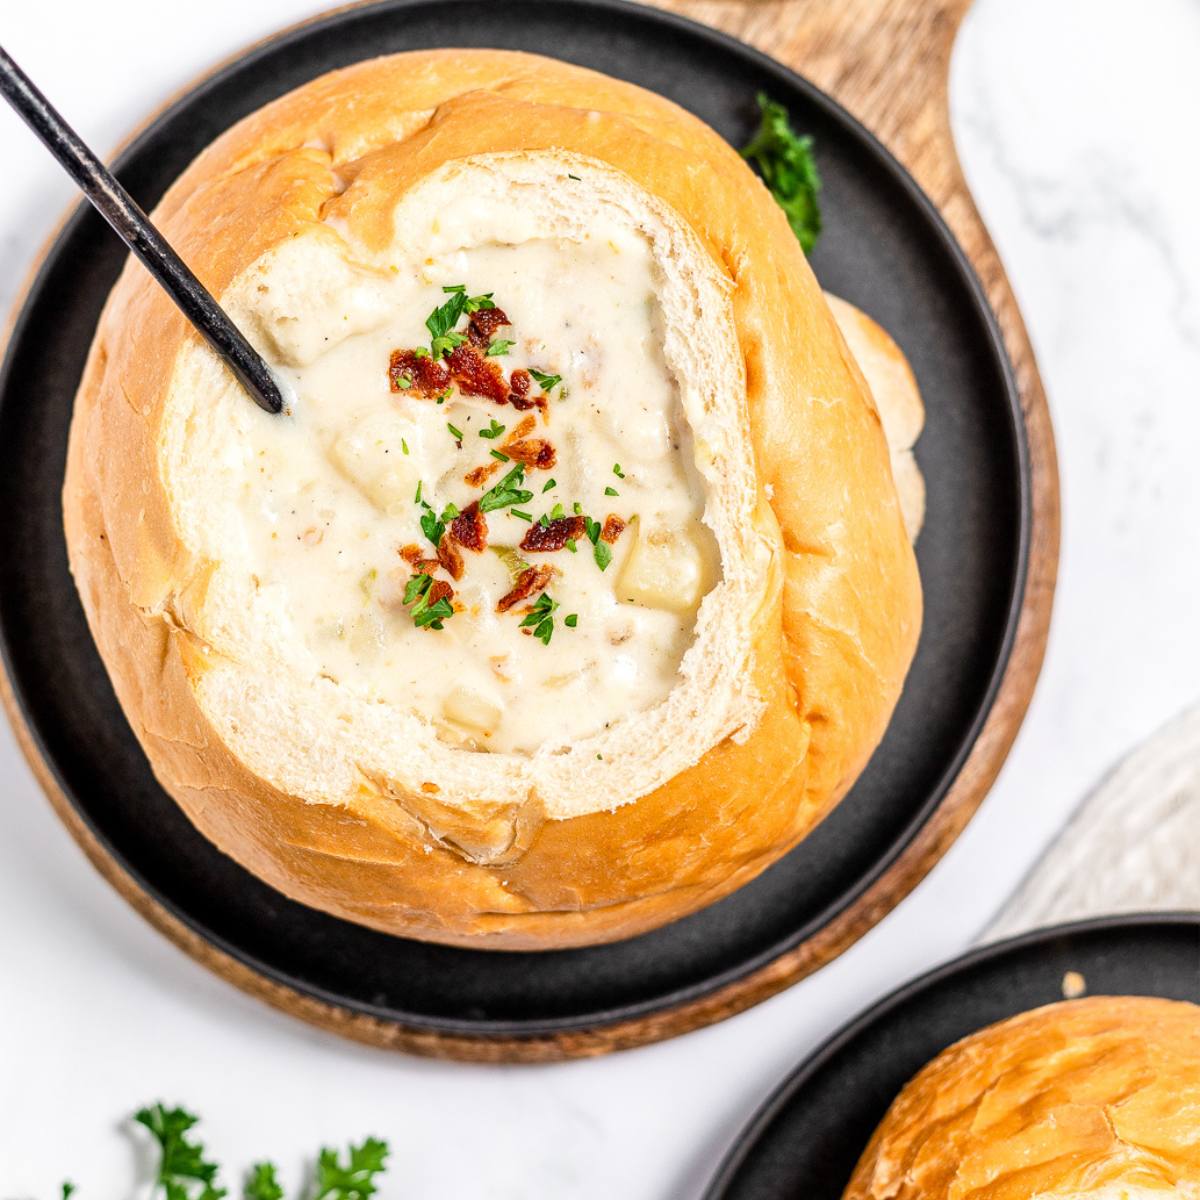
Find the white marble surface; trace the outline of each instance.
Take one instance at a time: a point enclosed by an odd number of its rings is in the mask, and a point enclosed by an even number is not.
[[[1065,540],[1058,608],[1043,682],[1013,756],[981,814],[914,897],[820,976],[717,1028],[606,1060],[546,1068],[485,1068],[409,1060],[345,1044],[270,1012],[206,973],[156,935],[92,872],[42,800],[7,731],[0,732],[0,1180],[0,1196],[50,1196],[67,1175],[89,1196],[126,1196],[136,1157],[116,1129],[121,1116],[146,1099],[184,1100],[202,1113],[211,1142],[230,1166],[273,1154],[294,1182],[306,1151],[373,1130],[392,1139],[396,1158],[384,1196],[420,1200],[516,1200],[521,1197],[652,1200],[696,1197],[736,1129],[791,1064],[852,1013],[908,976],[960,951],[976,936],[1098,777],[1152,730],[1196,700],[1200,685],[1200,470],[1200,225],[1193,215],[1200,182],[1193,116],[1200,108],[1200,6],[1189,0],[979,0],[959,40],[952,103],[964,163],[1024,305],[1051,397],[1062,457]],[[237,47],[314,7],[285,0],[210,0],[202,6],[119,0],[96,6],[56,2],[6,8],[3,41],[96,146],[107,147],[184,80]],[[21,125],[0,112],[0,301],[7,302],[70,193]]]

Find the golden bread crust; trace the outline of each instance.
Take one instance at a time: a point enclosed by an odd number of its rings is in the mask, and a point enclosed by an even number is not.
[[[311,803],[274,789],[239,762],[200,712],[193,690],[204,656],[172,606],[184,556],[160,478],[158,448],[164,401],[179,350],[193,334],[137,263],[127,265],[104,311],[78,396],[69,449],[63,505],[71,564],[96,641],[122,704],[159,780],[206,836],[256,874],[297,900],[388,932],[454,943],[516,949],[579,945],[631,936],[695,910],[749,880],[806,835],[856,779],[885,730],[913,654],[920,626],[920,588],[892,482],[881,421],[783,214],[730,147],[699,121],[651,93],[582,69],[523,54],[439,50],[372,60],[323,77],[255,113],[222,136],[189,167],[156,209],[156,221],[218,297],[247,266],[278,243],[334,218],[371,248],[391,242],[390,215],[404,190],[452,159],[516,150],[565,149],[608,163],[670,206],[695,233],[730,284],[746,374],[752,439],[760,486],[759,521],[778,550],[754,629],[753,682],[767,707],[760,723],[743,742],[726,741],[659,790],[614,811],[561,820],[518,814],[417,810],[367,781],[348,808]],[[474,861],[462,848],[494,819],[514,825],[514,851],[503,863]]]
[[[996,1024],[948,1048],[907,1084],[871,1140],[844,1194],[844,1200],[1026,1200],[1036,1197],[1075,1197],[1109,1188],[1142,1188],[1171,1195],[1200,1195],[1200,1006],[1146,997],[1095,997],[1042,1007]]]

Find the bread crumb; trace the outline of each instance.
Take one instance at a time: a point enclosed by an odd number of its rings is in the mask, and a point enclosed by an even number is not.
[[[1069,971],[1064,974],[1061,984],[1062,997],[1069,1000],[1079,998],[1087,993],[1087,979],[1080,973],[1076,971]]]

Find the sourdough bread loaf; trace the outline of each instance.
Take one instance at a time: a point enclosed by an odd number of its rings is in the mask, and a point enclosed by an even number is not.
[[[493,51],[437,51],[387,57],[323,76],[241,121],[187,168],[154,213],[166,235],[296,392],[292,414],[273,418],[254,408],[136,263],[126,267],[103,312],[76,403],[63,499],[71,569],[118,697],[160,781],[208,839],[290,897],[387,932],[467,945],[541,949],[627,937],[699,908],[747,881],[800,840],[847,791],[883,735],[920,632],[920,590],[879,412],[782,213],[732,149],[693,116],[638,88],[550,60]],[[470,552],[444,630],[421,629],[373,565],[360,575],[373,639],[344,654],[347,630],[301,620],[337,573],[334,551],[402,544],[423,509],[397,484],[442,462],[441,426],[488,462],[473,434],[493,413],[479,397],[405,395],[381,354],[378,373],[331,397],[317,386],[386,344],[393,330],[413,329],[463,273],[519,262],[526,283],[542,260],[565,277],[554,305],[514,285],[512,353],[560,370],[564,381],[535,416],[577,488],[600,488],[587,453],[568,464],[570,438],[591,445],[586,403],[638,452],[632,389],[604,385],[615,348],[567,352],[529,316],[585,308],[570,287],[582,248],[600,241],[638,262],[651,284],[640,371],[662,371],[668,475],[647,465],[605,485],[633,525],[612,544],[609,570],[560,555],[551,592],[563,600],[552,642],[543,646],[496,613],[481,554]],[[697,586],[687,604],[672,604],[679,558],[637,568],[653,502],[639,474],[692,504]],[[579,658],[597,625],[563,626],[574,580],[603,593],[586,612],[627,616],[630,663],[656,669],[662,686],[623,695],[601,657]],[[543,676],[481,704],[473,680],[486,630],[524,671],[560,661],[577,670],[561,705],[545,699]],[[367,465],[354,433],[376,417],[418,429],[402,467]],[[301,552],[275,555],[278,540],[325,542],[306,578]],[[396,690],[371,655],[387,652],[409,683]],[[493,544],[519,523],[500,510],[487,515]],[[332,531],[286,524],[308,503]],[[526,482],[535,505],[550,480],[530,467]],[[469,500],[459,476],[444,472],[445,497]],[[524,415],[501,401],[494,409],[510,427]],[[506,709],[526,714],[518,728],[499,727]]]
[[[858,1165],[845,1194],[846,1200],[943,1200],[969,1196],[984,1200],[1159,1200],[1200,1197],[1200,1006],[1148,997],[1095,997],[1042,1007],[998,1023],[949,1047],[915,1077],[893,1104]]]

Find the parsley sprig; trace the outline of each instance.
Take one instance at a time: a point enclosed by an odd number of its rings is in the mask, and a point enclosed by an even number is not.
[[[190,1136],[199,1119],[185,1109],[157,1103],[138,1110],[133,1119],[151,1133],[160,1150],[154,1190],[155,1200],[222,1200],[230,1193],[219,1183],[220,1168],[199,1140]],[[385,1172],[389,1150],[387,1142],[369,1136],[359,1144],[350,1144],[344,1155],[326,1146],[320,1150],[311,1185],[303,1191],[300,1200],[369,1200],[378,1190],[380,1176]],[[283,1200],[284,1194],[274,1162],[261,1161],[254,1164],[244,1178],[241,1194],[243,1200]],[[61,1187],[61,1200],[68,1200],[76,1190],[74,1183],[64,1182]]]
[[[377,1177],[385,1170],[389,1148],[386,1142],[373,1138],[368,1138],[358,1146],[350,1145],[344,1162],[334,1149],[326,1148],[321,1150],[317,1163],[315,1200],[368,1200],[377,1191]]]
[[[199,1121],[196,1116],[179,1107],[169,1109],[160,1103],[137,1110],[134,1119],[151,1133],[159,1145],[160,1155],[156,1184],[166,1200],[222,1200],[228,1192],[217,1185],[219,1166],[205,1158],[206,1151],[200,1142],[189,1140],[187,1135]]]
[[[822,229],[822,222],[818,198],[822,183],[812,151],[812,137],[797,135],[791,127],[787,111],[783,106],[771,100],[761,92],[757,98],[761,114],[761,125],[754,138],[741,151],[743,157],[754,162],[775,199],[785,213],[792,229],[806,253],[811,251]]]

